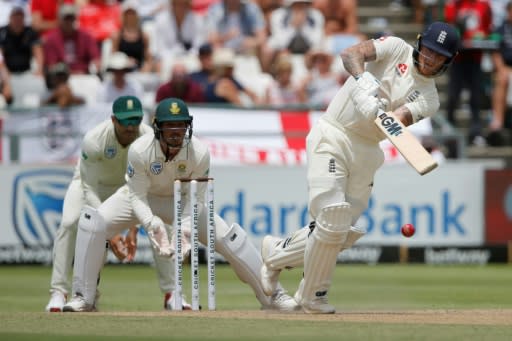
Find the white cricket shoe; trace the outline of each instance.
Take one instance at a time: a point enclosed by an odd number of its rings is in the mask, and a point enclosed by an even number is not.
[[[295,311],[300,309],[300,305],[298,305],[294,298],[288,295],[286,291],[282,289],[278,289],[271,297],[270,302],[270,308],[274,310],[283,311]]]
[[[87,304],[84,298],[81,293],[76,293],[70,301],[64,305],[63,310],[65,312],[91,312],[96,311],[96,310],[94,306],[95,305]]]
[[[164,297],[164,309],[169,310],[175,310],[174,307],[174,301],[172,298],[173,293],[171,292],[167,292]],[[182,310],[192,310],[192,306],[187,302],[184,295],[182,295]]]
[[[312,300],[308,301],[303,300],[301,303],[302,308],[305,313],[312,314],[334,314],[335,312],[335,307],[329,304],[326,296],[321,296],[323,297],[318,297]]]
[[[300,305],[305,313],[312,314],[335,314],[335,307],[329,304],[327,300],[327,295],[315,297],[313,300],[307,300],[303,299],[302,294],[302,290],[304,283],[304,279],[302,279],[300,283],[299,288],[294,296],[295,301]]]
[[[262,242],[261,253],[263,264],[260,270],[261,278],[261,282],[264,293],[269,296],[273,295],[276,291],[281,270],[271,270],[266,264],[267,259],[275,252],[275,246],[282,240],[276,237],[270,236],[265,236]]]
[[[51,293],[51,295],[50,299],[45,309],[46,312],[62,312],[63,307],[66,303],[66,296],[63,292],[56,290]]]

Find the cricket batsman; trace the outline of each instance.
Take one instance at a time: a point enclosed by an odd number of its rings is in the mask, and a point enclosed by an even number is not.
[[[373,184],[374,174],[383,163],[384,155],[378,144],[385,136],[373,122],[379,110],[391,111],[407,126],[436,113],[439,107],[439,101],[434,79],[445,71],[458,53],[459,37],[454,27],[443,22],[433,22],[418,38],[414,48],[398,37],[389,36],[362,42],[343,51],[341,57],[346,71],[352,75],[337,93],[320,119],[307,136],[307,150],[308,166],[307,176],[309,193],[308,208],[313,221],[307,226],[297,231],[288,238],[284,239],[268,236],[263,239],[261,252],[264,264],[261,270],[263,288],[267,294],[272,293],[277,284],[280,270],[304,265],[304,276],[294,297],[306,313],[317,314],[335,313],[335,307],[329,304],[327,296],[338,253],[351,246],[367,232],[354,225],[367,206]]]
[[[111,118],[99,124],[85,135],[82,144],[82,151],[81,158],[76,165],[74,175],[65,195],[62,214],[62,219],[54,241],[52,274],[51,279],[50,300],[46,307],[47,312],[61,312],[67,299],[74,255],[78,221],[80,216],[81,209],[85,206],[96,208],[106,199],[125,183],[125,177],[128,148],[135,139],[144,134],[153,132],[152,128],[142,122],[143,112],[141,103],[137,97],[131,96],[121,96],[113,102]],[[170,296],[174,276],[169,258],[154,253],[155,261],[161,290],[166,296]],[[130,261],[134,255],[136,246],[133,228],[125,242],[120,235],[113,236],[110,244],[113,251],[119,259]],[[99,252],[103,258],[105,254],[105,242]],[[169,302],[164,296],[164,306]]]
[[[146,231],[154,249],[174,263],[166,225],[172,225],[174,220],[173,189],[175,179],[208,177],[210,166],[210,155],[207,147],[192,134],[192,117],[187,106],[182,100],[175,98],[166,98],[157,105],[153,126],[154,134],[147,134],[134,141],[129,149],[126,176],[127,183],[97,208],[86,206],[81,213],[78,226],[73,279],[73,299],[64,306],[63,310],[71,312],[93,311],[98,275],[103,265],[102,250],[106,241],[118,233],[134,225],[141,224]],[[248,238],[244,230],[237,223],[230,226],[219,216],[215,214],[216,242],[216,249],[230,264],[239,278],[250,286],[264,309],[293,310],[297,308],[295,300],[284,291],[277,282],[274,290],[266,295],[263,291],[260,275],[262,263],[261,256]],[[199,207],[199,240],[203,245],[207,243],[206,219],[207,209],[204,201],[206,186],[203,182],[198,187]],[[190,210],[188,196],[188,184],[183,184],[183,214],[182,225],[184,229],[190,226]]]

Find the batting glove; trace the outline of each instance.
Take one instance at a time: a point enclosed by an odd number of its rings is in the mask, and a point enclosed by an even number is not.
[[[368,96],[362,93],[356,93],[352,98],[356,111],[363,115],[369,119],[375,119],[375,118],[380,107],[380,102],[378,98],[374,96]]]
[[[148,235],[150,241],[154,249],[158,251],[161,256],[171,257],[171,247],[165,225],[161,219],[154,215],[149,224],[147,224],[146,228]]]
[[[355,90],[359,93],[363,93],[367,96],[377,96],[379,87],[380,87],[381,83],[375,76],[366,70],[365,72],[357,76],[356,81],[356,85]]]

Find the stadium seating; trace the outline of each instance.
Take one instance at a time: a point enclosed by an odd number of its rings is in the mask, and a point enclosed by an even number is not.
[[[28,73],[17,75],[18,74],[11,75],[11,83],[14,100],[12,106],[20,108],[34,108],[39,106],[41,101],[44,97],[47,90],[43,76],[38,76]]]

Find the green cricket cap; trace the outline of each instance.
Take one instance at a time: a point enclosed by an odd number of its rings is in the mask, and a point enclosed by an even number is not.
[[[143,117],[144,114],[140,100],[134,96],[119,96],[113,103],[112,110],[114,115],[117,119],[122,120],[127,118],[138,117]]]
[[[176,98],[168,98],[163,100],[158,104],[156,109],[155,120],[157,123],[166,122],[177,122],[182,121],[191,122],[193,118],[190,114],[187,106],[183,100]]]

